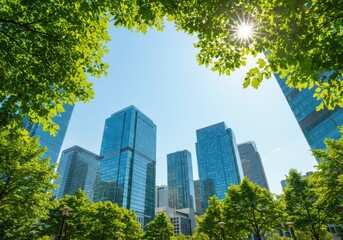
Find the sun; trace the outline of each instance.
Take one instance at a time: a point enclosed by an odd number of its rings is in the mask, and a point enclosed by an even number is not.
[[[250,24],[242,23],[244,24],[239,25],[237,29],[237,34],[239,38],[245,40],[251,38],[253,34],[253,28]]]
[[[231,30],[233,33],[233,35],[236,40],[236,42],[240,42],[242,44],[248,45],[253,42],[254,36],[255,38],[257,33],[256,30],[256,26],[250,17],[241,17],[237,16],[238,20],[234,21],[234,22],[231,26]]]

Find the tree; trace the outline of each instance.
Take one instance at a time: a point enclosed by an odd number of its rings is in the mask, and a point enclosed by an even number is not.
[[[62,198],[58,200],[54,200],[51,204],[47,218],[41,220],[38,229],[38,235],[43,236],[59,236],[61,228],[62,220],[63,216],[62,215],[61,208],[67,206],[72,209],[67,216],[66,225],[67,223],[67,231],[68,239],[78,240],[85,239],[90,233],[90,229],[88,225],[91,221],[90,214],[91,211],[90,206],[90,201],[87,196],[82,190],[78,190],[74,195],[66,195]]]
[[[120,232],[120,237],[129,240],[136,240],[141,239],[142,231],[134,213],[131,211],[120,207],[116,204],[109,201],[92,203],[90,201],[86,195],[82,190],[78,190],[74,195],[65,195],[62,199],[56,200],[52,203],[49,213],[48,218],[40,222],[39,231],[39,236],[53,236],[58,235],[61,228],[62,218],[60,209],[66,205],[72,209],[67,218],[67,233],[68,239],[76,240],[81,239],[92,239],[107,240],[115,238],[116,232]]]
[[[226,197],[223,203],[223,215],[226,223],[238,229],[245,230],[246,234],[253,233],[257,239],[261,240],[267,232],[271,232],[279,227],[283,219],[284,213],[283,215],[284,210],[279,200],[275,199],[272,193],[256,184],[251,182],[245,177],[239,185],[231,185],[228,190]]]
[[[334,221],[333,214],[330,210],[327,205],[319,200],[320,198],[311,179],[303,178],[300,173],[293,169],[291,169],[286,179],[287,186],[284,190],[284,199],[286,206],[286,210],[289,216],[290,220],[294,222],[294,229],[309,234],[313,239],[320,240],[327,234],[326,225]]]
[[[137,220],[137,217],[133,211],[123,208],[122,207],[123,217],[121,220],[125,225],[122,231],[125,240],[138,240],[142,239],[143,233],[143,231],[140,224]]]
[[[343,138],[342,136],[339,140],[327,139],[325,141],[327,149],[323,150],[312,150],[313,154],[319,161],[318,165],[316,166],[317,170],[313,175],[313,184],[315,184],[319,197],[318,201],[321,204],[326,205],[328,210],[332,213],[336,214],[337,219],[340,219],[340,224],[343,224]]]
[[[274,234],[271,236],[266,238],[269,240],[291,240],[291,238],[285,237],[283,237],[278,234]]]
[[[244,88],[251,85],[256,89],[264,79],[270,78],[272,73],[277,74],[284,78],[288,86],[300,89],[316,87],[315,97],[322,100],[331,110],[336,106],[343,107],[343,81],[341,81],[343,74],[343,27],[342,4],[341,0],[317,1],[294,1],[284,0],[278,1],[262,0],[257,2],[249,0],[217,1],[195,0],[185,2],[179,1],[163,1],[165,14],[174,21],[178,29],[197,36],[198,41],[194,46],[200,50],[197,57],[199,63],[211,68],[221,74],[230,75],[232,71],[246,64],[248,55],[256,57],[258,53],[266,52],[266,57],[259,57],[256,62],[257,66],[250,69],[247,74],[243,84]],[[240,32],[241,26],[252,28],[253,36],[241,37]]]
[[[208,203],[208,207],[205,212],[201,218],[197,217],[196,220],[198,224],[198,226],[196,229],[196,233],[201,233],[207,235],[211,240],[214,239],[220,239],[221,237],[221,231],[219,227],[218,223],[223,221],[222,212],[222,202],[218,199],[216,195],[215,195],[209,199]]]
[[[208,207],[205,213],[201,218],[197,218],[198,227],[195,230],[197,234],[202,234],[206,236],[211,240],[215,240],[222,239],[225,234],[225,239],[236,239],[246,236],[240,229],[236,228],[231,225],[225,220],[226,218],[223,212],[223,202],[221,201],[214,195],[208,202]],[[221,222],[225,222],[224,228],[222,230],[219,224]],[[203,235],[202,237],[206,239]]]
[[[0,128],[0,233],[1,239],[21,239],[29,236],[34,228],[34,224],[47,213],[47,208],[52,195],[51,191],[55,186],[50,182],[57,177],[54,171],[55,166],[50,166],[48,158],[41,158],[45,151],[44,147],[40,149],[38,139],[29,137],[27,131],[16,129],[10,129]]]
[[[174,233],[174,227],[166,214],[167,213],[161,212],[150,222],[146,225],[147,230],[146,231],[144,237],[144,239],[149,240],[169,240],[173,237]]]
[[[208,240],[210,239],[206,234],[195,231],[195,232],[191,237],[190,239],[197,240]]]
[[[86,102],[93,98],[92,82],[87,81],[87,76],[99,77],[106,73],[107,64],[102,62],[102,58],[107,51],[105,44],[110,40],[107,29],[110,21],[117,26],[122,26],[144,32],[150,26],[162,27],[159,19],[163,18],[156,10],[155,3],[142,3],[128,0],[114,1],[52,0],[47,1],[39,0],[15,0],[13,1],[2,1],[0,5],[0,60],[0,77],[1,81],[0,90],[0,126],[4,126],[14,121],[20,123],[24,117],[28,117],[31,122],[42,124],[53,133],[59,128],[52,123],[52,118],[63,111],[63,104],[72,104],[78,101]]]
[[[107,51],[105,44],[110,40],[107,30],[110,20],[117,27],[121,26],[145,33],[149,27],[155,27],[162,31],[165,17],[170,21],[174,21],[177,29],[192,35],[196,34],[198,41],[194,46],[200,50],[197,56],[198,62],[210,67],[221,74],[229,74],[234,70],[246,64],[247,56],[266,52],[266,58],[258,58],[256,66],[248,72],[243,84],[244,88],[250,85],[257,88],[263,79],[269,78],[275,72],[287,81],[288,86],[300,89],[316,87],[316,98],[321,99],[331,110],[336,106],[343,106],[343,83],[341,79],[343,71],[342,28],[343,23],[341,0],[317,1],[292,1],[284,0],[276,1],[262,0],[258,2],[249,0],[218,1],[192,0],[186,2],[179,0],[168,1],[162,0],[139,1],[125,0],[116,1],[48,0],[2,1],[0,11],[0,47],[1,51],[0,70],[1,85],[0,90],[0,125],[6,125],[13,121],[21,122],[23,117],[28,117],[31,122],[41,123],[53,133],[58,127],[52,123],[52,118],[63,111],[63,104],[72,104],[78,101],[86,102],[93,98],[92,84],[87,81],[87,76],[100,76],[106,73],[107,64],[102,62],[102,57]],[[256,36],[239,41],[238,32],[240,24],[251,20]]]

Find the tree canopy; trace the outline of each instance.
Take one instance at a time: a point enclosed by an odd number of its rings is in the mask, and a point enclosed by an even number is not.
[[[110,40],[107,29],[111,19],[116,26],[124,26],[130,29],[134,27],[139,31],[145,32],[148,25],[159,25],[159,17],[151,11],[150,4],[143,4],[139,7],[137,1],[105,1],[63,0],[59,1],[53,0],[46,1],[40,0],[15,0],[13,1],[1,1],[0,6],[0,77],[1,81],[0,88],[0,125],[6,125],[13,121],[20,123],[23,117],[28,117],[31,122],[41,123],[53,133],[58,129],[51,119],[63,110],[63,104],[72,104],[78,101],[86,102],[93,98],[92,82],[87,81],[87,76],[93,76],[98,77],[106,73],[108,65],[101,60],[107,51],[105,44]]]
[[[63,111],[63,104],[72,104],[78,101],[88,101],[93,98],[92,84],[87,80],[87,76],[98,77],[106,73],[107,64],[101,60],[107,51],[105,43],[110,40],[107,29],[112,24],[145,33],[149,27],[156,27],[159,31],[163,29],[164,20],[174,21],[177,29],[197,37],[198,41],[194,46],[200,50],[197,57],[199,63],[205,65],[222,74],[228,74],[246,64],[248,55],[256,56],[265,51],[266,57],[257,58],[257,66],[249,70],[243,84],[245,88],[250,85],[257,88],[263,79],[269,78],[273,72],[285,79],[288,86],[300,89],[316,87],[316,98],[321,99],[330,109],[343,106],[343,81],[341,81],[343,68],[343,30],[342,0],[316,1],[262,0],[258,2],[250,0],[217,1],[197,0],[184,1],[152,0],[148,1],[128,0],[109,1],[57,0],[44,1],[40,0],[3,1],[0,5],[0,76],[1,80],[0,91],[0,125],[6,125],[13,121],[20,122],[23,117],[29,117],[30,121],[41,123],[53,133],[58,127],[52,123],[52,118]],[[252,26],[254,36],[241,41],[238,36],[239,26],[245,23]]]
[[[331,109],[336,106],[343,107],[343,81],[341,81],[343,74],[343,17],[341,13],[343,9],[341,0],[317,1],[262,0],[257,2],[249,0],[215,1],[197,0],[190,0],[186,4],[182,1],[163,1],[169,19],[174,20],[178,28],[190,34],[196,34],[198,41],[194,46],[200,50],[197,57],[199,63],[210,67],[221,74],[228,74],[246,64],[247,56],[251,55],[255,57],[260,53],[265,52],[267,57],[258,57],[256,67],[251,68],[247,74],[243,84],[245,88],[250,85],[257,88],[263,79],[270,78],[273,73],[285,79],[288,86],[300,89],[316,87],[316,99],[323,99],[325,104]],[[252,37],[247,37],[241,41],[239,36],[240,26],[251,26]]]
[[[150,222],[146,225],[147,230],[146,231],[144,237],[144,239],[149,240],[170,240],[174,235],[174,227],[170,221],[170,220],[165,212],[161,212]]]
[[[57,177],[54,171],[54,166],[50,166],[48,158],[41,158],[45,151],[45,149],[39,147],[38,139],[29,137],[26,131],[15,129],[8,130],[0,127],[0,221],[0,233],[1,239],[19,239],[29,234],[34,228],[34,224],[40,218],[44,218],[47,212],[49,200],[52,196],[51,192],[54,187],[51,181]]]
[[[335,214],[338,219],[340,219],[340,223],[343,224],[343,211],[342,213],[343,205],[343,137],[339,138],[341,139],[336,140],[330,139],[326,139],[325,142],[327,148],[324,150],[312,150],[313,154],[319,161],[318,165],[316,166],[317,170],[313,175],[313,183],[316,187],[319,197],[318,201],[322,204],[325,204],[331,213]]]
[[[137,220],[135,214],[131,211],[117,206],[119,205],[109,202],[111,201],[91,203],[87,196],[82,190],[78,190],[74,195],[66,195],[61,199],[53,201],[50,207],[48,217],[42,220],[38,228],[39,236],[57,236],[61,227],[62,218],[60,209],[65,206],[69,206],[72,210],[67,217],[67,231],[68,239],[72,239],[76,240],[80,239],[97,239],[101,240],[114,239],[116,236],[116,232],[120,232],[120,237],[129,240],[137,240],[141,239],[143,232]]]
[[[290,221],[294,222],[294,229],[308,234],[314,239],[319,240],[324,238],[327,234],[326,225],[331,223],[335,223],[334,213],[331,208],[326,202],[320,201],[320,196],[317,191],[316,185],[311,178],[303,178],[300,173],[293,169],[291,169],[286,179],[287,186],[284,190],[284,199],[286,206],[286,210]]]
[[[272,193],[271,193],[266,189],[261,187],[256,184],[251,182],[245,177],[239,185],[231,185],[228,190],[226,197],[223,203],[223,214],[225,222],[234,228],[243,230],[246,234],[253,233],[257,239],[263,239],[263,238],[267,232],[272,232],[280,227],[280,222],[282,222],[284,218],[284,208],[280,201],[275,199]]]

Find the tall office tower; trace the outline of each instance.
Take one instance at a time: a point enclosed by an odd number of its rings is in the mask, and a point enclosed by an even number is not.
[[[195,180],[194,183],[194,189],[195,197],[196,213],[198,215],[202,215],[201,201],[200,194],[200,185],[199,180]]]
[[[168,189],[169,207],[177,209],[190,208],[194,210],[195,206],[194,189],[193,175],[191,154],[188,150],[181,151],[175,152],[167,155],[167,162],[168,184]]]
[[[108,200],[118,204],[121,207],[134,210],[142,227],[154,218],[155,203],[156,153],[156,125],[146,116],[134,106],[130,106],[113,114],[106,120],[104,130],[100,154],[104,158],[100,161],[97,181],[94,194],[94,201],[104,201]]]
[[[60,199],[66,194],[72,195],[79,189],[83,189],[91,200],[93,196],[93,190],[94,184],[96,177],[99,160],[99,156],[89,151],[78,146],[74,146],[63,151],[60,160],[58,168],[58,173],[60,177],[55,182],[58,186],[54,192],[56,195],[56,199]]]
[[[50,135],[49,131],[43,131],[43,126],[35,123],[30,123],[27,118],[24,121],[24,128],[29,132],[30,136],[34,136],[39,138],[41,146],[46,146],[47,150],[43,157],[50,157],[50,165],[57,163],[58,158],[64,139],[68,126],[74,107],[74,105],[69,105],[65,104],[64,107],[65,111],[54,118],[53,121],[58,124],[60,128],[55,136]]]
[[[161,207],[168,207],[168,187],[164,185],[160,185],[162,186],[156,186],[156,199],[155,197],[156,208]]]
[[[275,75],[277,80],[300,127],[311,149],[322,149],[326,148],[324,143],[324,139],[329,138],[337,139],[341,137],[341,133],[337,127],[343,124],[343,112],[342,108],[336,108],[330,111],[326,109],[320,111],[316,111],[316,106],[318,106],[320,102],[316,100],[313,96],[315,92],[315,87],[309,90],[305,89],[301,91],[293,88],[289,88],[285,83],[285,81],[281,80],[279,76]]]
[[[238,149],[241,161],[244,176],[245,176],[251,181],[268,190],[269,190],[269,188],[264,169],[261,159],[260,155],[257,150],[255,143],[256,142],[250,141],[244,143],[238,144]]]
[[[208,205],[208,200],[215,194],[220,200],[225,198],[225,193],[227,192],[227,188],[232,184],[239,184],[242,179],[243,174],[240,160],[235,138],[233,131],[224,124],[223,122],[197,130],[196,133],[197,139],[196,148],[199,176],[202,211],[205,212]]]

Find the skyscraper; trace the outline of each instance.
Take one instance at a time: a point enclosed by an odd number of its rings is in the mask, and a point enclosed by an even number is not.
[[[108,200],[117,203],[118,205],[135,211],[139,221],[143,226],[154,218],[155,202],[155,186],[156,164],[156,125],[146,116],[134,106],[130,106],[113,114],[106,120],[104,130],[100,153],[103,158],[100,162],[98,174],[94,195],[94,201],[104,201]]]
[[[93,190],[94,184],[96,177],[98,164],[99,160],[99,156],[89,151],[78,146],[74,146],[63,151],[60,160],[58,168],[58,172],[60,177],[55,182],[58,186],[55,191],[56,199],[60,199],[66,194],[72,195],[79,189],[83,189],[91,200],[93,196]]]
[[[326,109],[320,111],[316,111],[316,106],[318,106],[320,102],[316,100],[313,96],[315,92],[315,88],[309,89],[305,89],[301,91],[293,88],[289,88],[285,83],[285,81],[280,79],[279,75],[275,75],[278,82],[299,125],[311,149],[322,149],[326,148],[325,146],[324,139],[329,138],[337,139],[341,137],[341,133],[337,127],[343,124],[343,109],[338,107],[330,111]]]
[[[30,123],[26,118],[24,121],[24,128],[29,132],[30,136],[34,136],[39,138],[40,144],[42,146],[46,146],[47,150],[43,157],[50,157],[50,165],[57,163],[58,158],[64,139],[68,126],[71,116],[73,111],[74,105],[69,105],[65,104],[64,107],[65,111],[54,118],[53,121],[58,124],[60,128],[55,136],[50,135],[49,131],[43,131],[43,126],[36,123]]]
[[[168,184],[168,189],[169,207],[177,209],[190,208],[194,210],[195,208],[194,187],[191,154],[188,150],[181,151],[175,152],[167,155],[167,162]]]
[[[269,188],[261,158],[258,152],[255,143],[256,142],[250,141],[244,143],[238,144],[238,149],[242,165],[243,173],[249,180],[268,190],[269,190]]]
[[[155,202],[156,204],[156,208],[161,207],[168,207],[168,187],[164,185],[160,185],[162,186],[156,186],[156,198]]]
[[[202,215],[201,201],[200,192],[200,185],[199,180],[195,180],[194,182],[194,186],[195,200],[196,208],[196,212],[198,215]]]
[[[196,148],[199,176],[202,211],[205,212],[208,205],[209,198],[215,195],[220,199],[224,199],[228,187],[232,184],[239,184],[242,179],[243,174],[240,160],[235,138],[233,131],[224,124],[223,122],[197,130],[196,133],[197,139]]]

